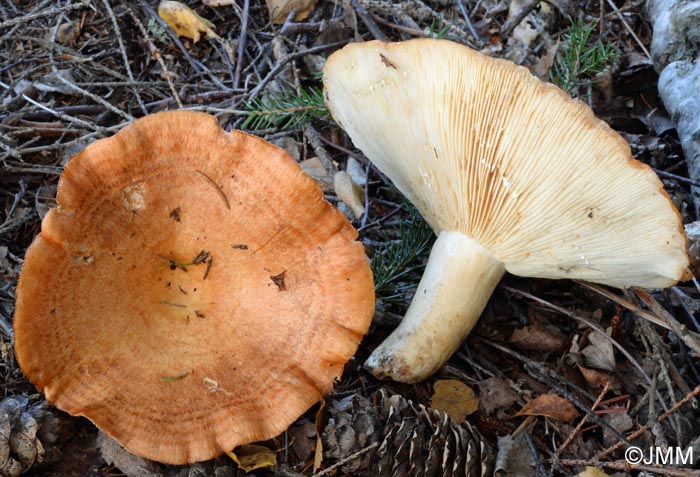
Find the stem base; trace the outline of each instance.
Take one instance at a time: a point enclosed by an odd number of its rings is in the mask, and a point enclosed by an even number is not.
[[[373,352],[364,365],[375,377],[392,379],[399,382],[414,383],[425,379],[439,370],[460,345],[472,329],[505,271],[504,265],[486,249],[459,231],[442,231],[439,235],[432,249],[425,272],[418,286],[413,300],[402,322],[392,334]]]

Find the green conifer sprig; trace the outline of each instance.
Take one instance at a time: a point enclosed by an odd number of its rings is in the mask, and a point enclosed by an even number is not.
[[[330,114],[324,102],[322,89],[317,87],[311,87],[298,91],[287,91],[277,94],[272,94],[254,100],[246,106],[248,116],[242,125],[242,129],[257,130],[276,127],[282,130],[290,130],[307,123],[316,118],[325,118]]]
[[[415,287],[420,278],[420,271],[424,266],[424,262],[417,259],[427,255],[434,239],[433,231],[412,206],[408,206],[408,214],[399,218],[394,230],[398,239],[393,241],[386,237],[386,245],[378,249],[375,253],[371,263],[375,281],[375,289],[377,296],[386,302],[405,302],[405,294]]]
[[[618,54],[610,44],[599,41],[591,42],[591,35],[596,27],[594,23],[586,24],[580,18],[577,22],[572,22],[567,32],[562,37],[562,42],[559,50],[556,55],[552,70],[550,72],[550,80],[557,85],[574,96],[580,96],[580,88],[586,88],[595,82],[595,76],[604,71],[607,66],[611,64]]]

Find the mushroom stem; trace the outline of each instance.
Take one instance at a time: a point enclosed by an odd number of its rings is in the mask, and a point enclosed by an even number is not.
[[[364,366],[375,376],[407,383],[414,383],[423,380],[437,371],[458,348],[474,326],[505,270],[504,265],[485,248],[472,239],[458,231],[441,231],[432,249],[426,269],[417,289],[413,300],[401,324],[369,357]]]

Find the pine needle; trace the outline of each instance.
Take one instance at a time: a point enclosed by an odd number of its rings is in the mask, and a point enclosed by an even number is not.
[[[581,18],[576,22],[571,24],[566,34],[562,38],[562,45],[557,53],[550,76],[552,82],[574,96],[578,96],[580,88],[587,88],[596,81],[595,76],[604,71],[618,56],[618,52],[614,51],[610,44],[604,44],[599,41],[590,44],[590,38],[595,28],[595,23],[585,24]]]
[[[420,273],[425,264],[419,258],[428,254],[434,238],[432,230],[415,209],[410,206],[407,216],[399,218],[396,230],[397,240],[391,242],[388,238],[385,246],[376,251],[371,264],[375,280],[375,289],[377,296],[387,302],[403,302],[407,293],[415,288],[420,278]]]
[[[272,94],[262,98],[257,98],[246,106],[249,115],[241,126],[245,129],[256,130],[276,127],[282,130],[289,130],[303,125],[314,119],[327,117],[329,113],[324,101],[322,89],[317,87],[311,87],[298,91],[288,91],[277,94]]]

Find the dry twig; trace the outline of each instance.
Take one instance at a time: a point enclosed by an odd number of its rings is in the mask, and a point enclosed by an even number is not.
[[[561,454],[568,446],[578,434],[587,420],[589,414],[585,414],[579,422],[575,428],[569,435],[565,441],[558,447],[556,453]],[[591,411],[595,411],[598,407],[610,388],[610,381],[607,381],[604,386],[602,390],[591,407]]]
[[[133,84],[135,81],[130,65],[129,59],[124,44],[121,33],[121,30],[119,26],[115,15],[110,5],[108,0],[102,0],[105,7],[110,17],[116,36],[117,40],[129,81]],[[143,114],[148,114],[144,104],[137,87],[133,87],[132,89]]]
[[[163,75],[165,78],[169,87],[173,98],[180,109],[184,108],[182,102],[176,90],[167,67],[157,47],[153,43],[145,27],[136,14],[125,4],[123,4],[127,12],[138,28],[142,36],[147,43],[150,51],[154,58],[157,60],[163,71]]]
[[[698,386],[675,405],[656,419],[655,423],[662,423],[666,418],[674,413],[684,405],[697,396],[700,392],[700,386]],[[598,454],[598,459],[603,459],[621,447],[625,443],[621,441],[608,448]],[[630,441],[638,437],[642,434],[650,429],[651,424],[646,424],[626,437]]]
[[[78,3],[70,5],[44,9],[36,13],[23,15],[10,20],[3,21],[0,25],[0,30],[6,28],[35,20],[36,19],[54,15],[59,13],[86,8],[90,6],[91,2],[90,0],[83,0]]]

